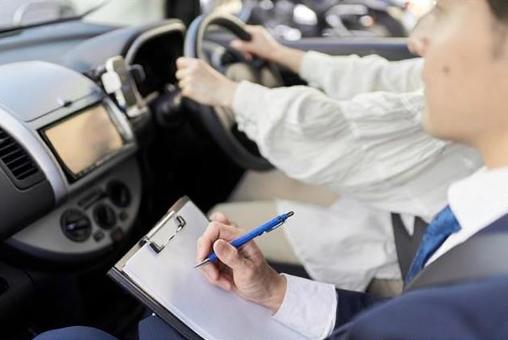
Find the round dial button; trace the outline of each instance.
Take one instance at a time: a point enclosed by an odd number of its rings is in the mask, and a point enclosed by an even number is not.
[[[115,211],[109,206],[105,204],[99,204],[94,208],[93,212],[94,220],[101,228],[106,229],[110,229],[116,225],[117,220]]]
[[[73,209],[65,212],[62,216],[61,220],[61,224],[62,230],[67,237],[73,241],[78,242],[83,242],[89,238],[91,234],[92,228],[91,222],[89,218],[82,212],[78,210]]]
[[[122,182],[115,181],[108,184],[107,189],[107,193],[110,199],[114,205],[121,208],[125,208],[129,206],[131,202],[131,195],[128,187]]]

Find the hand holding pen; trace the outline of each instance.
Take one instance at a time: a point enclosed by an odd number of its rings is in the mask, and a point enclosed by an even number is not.
[[[293,211],[277,216],[245,234],[237,238],[229,243],[236,248],[239,248],[256,238],[266,233],[268,233],[276,229],[282,225],[288,218],[294,215]],[[207,258],[196,265],[195,268],[198,268],[211,262],[216,264],[217,260],[217,255],[213,252],[207,256]]]
[[[272,231],[281,226],[286,219],[294,214],[291,212],[277,217],[245,234],[239,229],[217,221],[212,222],[198,241],[197,258],[198,263],[208,260],[206,265],[200,267],[207,280],[211,283],[227,291],[232,291],[244,298],[253,302],[264,306],[275,312],[282,302],[286,288],[286,278],[280,275],[268,265],[261,252],[255,243],[250,241],[264,233]],[[239,247],[238,250],[232,243]],[[221,219],[225,222],[229,221]],[[213,253],[209,252],[213,249]]]

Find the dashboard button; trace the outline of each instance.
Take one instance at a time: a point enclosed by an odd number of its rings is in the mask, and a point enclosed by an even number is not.
[[[117,220],[115,211],[109,206],[105,204],[99,204],[94,208],[93,213],[94,219],[98,226],[104,229],[108,230],[115,226]]]
[[[125,208],[129,206],[131,202],[131,194],[128,187],[124,183],[117,181],[115,181],[108,184],[107,189],[107,193],[110,199],[114,205],[121,208]]]
[[[73,241],[78,242],[83,242],[87,240],[91,235],[92,227],[90,219],[82,212],[74,209],[66,211],[62,216],[61,221],[61,227],[63,232],[67,237]]]
[[[104,240],[105,235],[103,231],[98,230],[98,231],[93,234],[93,237],[96,242],[100,242],[103,238]]]
[[[119,216],[120,220],[123,222],[125,222],[129,217],[128,213],[124,211],[122,211]]]
[[[110,235],[113,242],[116,243],[120,242],[124,237],[125,235],[124,231],[119,227],[118,227],[112,231]]]

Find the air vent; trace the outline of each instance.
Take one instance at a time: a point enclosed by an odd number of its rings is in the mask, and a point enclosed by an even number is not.
[[[25,189],[37,183],[44,177],[30,156],[21,146],[17,141],[0,128],[0,162],[3,168],[8,171],[9,176],[20,189]]]

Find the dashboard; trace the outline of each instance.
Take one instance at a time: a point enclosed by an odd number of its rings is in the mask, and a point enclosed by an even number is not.
[[[0,204],[0,238],[18,251],[39,258],[60,262],[81,261],[104,253],[114,244],[123,240],[133,227],[140,209],[142,186],[141,173],[136,154],[139,147],[134,120],[138,121],[150,113],[143,109],[135,119],[129,116],[113,93],[108,93],[100,77],[108,60],[119,56],[123,57],[128,66],[139,65],[137,70],[142,70],[136,91],[141,99],[156,98],[170,84],[174,83],[175,61],[182,53],[185,26],[176,19],[143,27],[127,28],[94,27],[89,31],[91,36],[81,33],[82,40],[75,36],[75,45],[57,58],[45,55],[51,60],[4,61],[0,56],[0,78],[6,80],[0,83],[0,200],[5,203]],[[0,39],[0,54],[6,57],[16,46],[10,37]],[[19,37],[20,46],[27,46],[25,39],[32,39],[32,54],[38,54],[43,47],[34,43],[33,37]],[[52,33],[41,29],[43,35]],[[47,42],[49,38],[37,40]]]

